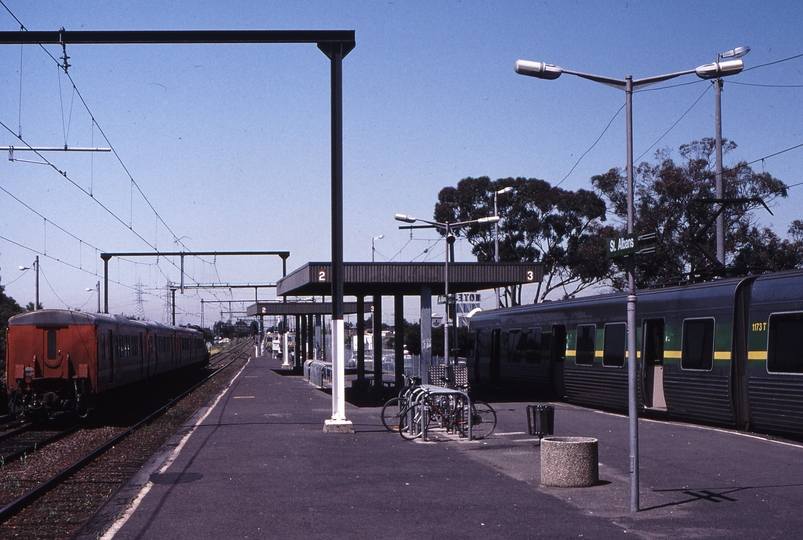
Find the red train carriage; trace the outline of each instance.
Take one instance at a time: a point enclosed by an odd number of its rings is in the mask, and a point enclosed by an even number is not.
[[[201,332],[197,330],[129,320],[125,317],[60,310],[40,310],[11,317],[8,321],[6,370],[8,390],[11,408],[16,411],[44,411],[73,410],[84,416],[92,406],[95,397],[119,387],[179,368],[208,363],[208,355]]]

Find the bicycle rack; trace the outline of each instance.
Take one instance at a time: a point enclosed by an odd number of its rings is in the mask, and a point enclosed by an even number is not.
[[[412,400],[411,412],[408,420],[411,432],[415,435],[420,432],[422,436],[423,440],[428,440],[427,434],[429,421],[429,409],[427,402],[432,396],[451,397],[463,403],[469,413],[466,415],[467,421],[467,435],[470,441],[472,437],[472,426],[471,401],[468,395],[464,392],[457,390],[450,389],[435,385],[421,385],[418,392],[413,395]]]

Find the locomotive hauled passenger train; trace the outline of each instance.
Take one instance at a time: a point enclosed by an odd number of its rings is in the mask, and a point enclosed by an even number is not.
[[[639,408],[660,411],[674,419],[727,426],[740,429],[803,436],[803,270],[729,279],[690,285],[639,291],[636,306],[637,327]],[[580,405],[619,411],[628,410],[626,295],[620,293],[481,312],[471,318],[470,327],[472,348],[467,361],[472,386],[496,390],[525,392],[532,398],[562,399]]]
[[[207,365],[209,358],[202,332],[194,329],[133,320],[117,315],[94,314],[65,310],[39,310],[10,317],[8,322],[6,364],[7,388],[10,407],[15,412],[49,412],[72,410],[83,416],[94,406],[97,397],[129,384],[185,367]]]

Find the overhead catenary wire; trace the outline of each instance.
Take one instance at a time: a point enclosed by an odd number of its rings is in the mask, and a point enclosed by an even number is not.
[[[129,179],[132,186],[132,194],[134,186],[150,209],[171,235],[176,242],[186,249],[186,247],[180,239],[159,213],[136,181],[123,161],[121,156],[113,146],[92,112],[82,94],[75,83],[67,68],[69,65],[67,61],[66,47],[63,43],[63,55],[61,59],[63,63],[49,52],[44,46],[40,44],[40,48],[45,52],[69,80],[72,87],[73,97],[77,95],[87,113],[90,117],[94,127],[96,127],[110,148],[115,157]],[[27,28],[5,4],[2,0],[0,0],[0,4],[12,17],[20,26],[21,31],[27,31]],[[130,223],[128,228],[147,244],[156,251],[156,247],[152,245],[140,235],[133,230],[133,223]],[[64,127],[63,108],[62,106],[62,119],[63,129],[65,129],[65,147],[68,134],[68,130]],[[92,190],[88,191],[76,185],[80,189],[86,194],[92,197]],[[59,86],[60,98],[62,94],[61,87],[61,79],[59,76]],[[20,124],[18,139],[22,141]],[[116,219],[125,225],[126,223],[119,218]],[[58,169],[48,162],[49,165],[58,171]],[[71,103],[70,116],[72,115],[72,105]],[[66,177],[66,173],[60,172]],[[2,126],[8,130],[7,126]]]

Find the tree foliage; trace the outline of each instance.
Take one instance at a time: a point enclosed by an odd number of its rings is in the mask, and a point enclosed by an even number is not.
[[[497,196],[499,221],[499,261],[544,262],[546,267],[544,282],[540,285],[534,301],[542,300],[553,290],[563,290],[565,296],[571,296],[593,285],[608,274],[609,264],[604,255],[604,245],[597,237],[606,218],[605,201],[592,191],[581,189],[575,192],[552,186],[544,180],[523,178],[505,178],[492,181],[487,177],[469,178],[460,180],[456,187],[445,187],[440,191],[434,213],[435,221],[451,223],[476,219],[494,214],[494,192],[510,186],[514,191]],[[494,226],[480,224],[457,229],[453,234],[465,237],[472,246],[472,251],[479,261],[494,261],[495,241]],[[506,297],[511,304],[521,303],[521,287],[507,292]]]
[[[4,373],[6,352],[6,331],[9,318],[24,311],[14,299],[6,295],[2,286],[0,286],[0,368],[0,372]],[[2,391],[2,385],[0,385],[0,391]]]
[[[641,163],[634,171],[634,233],[657,232],[660,246],[655,254],[637,258],[637,285],[642,286],[684,277],[723,273],[714,260],[716,249],[716,232],[712,222],[715,211],[715,141],[709,137],[680,147],[681,164],[674,163],[666,149],[656,152],[657,163]],[[787,197],[787,185],[765,172],[757,173],[745,162],[723,169],[724,198],[741,202],[726,205],[724,213],[726,265],[734,272],[781,270],[801,266],[801,239],[781,240],[771,230],[759,227],[756,213],[766,211],[763,206],[770,206],[778,197]],[[612,169],[606,173],[591,178],[592,185],[607,199],[614,214],[624,220],[627,214],[627,188],[625,170]],[[614,286],[621,289],[625,287],[623,266],[611,275]],[[736,148],[735,142],[724,141],[723,154]],[[626,233],[626,225],[616,227],[614,237]]]

